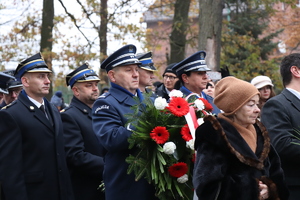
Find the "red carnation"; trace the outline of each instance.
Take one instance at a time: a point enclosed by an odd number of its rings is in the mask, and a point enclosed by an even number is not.
[[[170,101],[169,106],[167,108],[171,113],[178,117],[181,117],[185,115],[189,112],[189,104],[184,98],[178,97],[173,97]]]
[[[167,127],[158,126],[154,128],[150,134],[151,138],[156,141],[157,144],[163,144],[167,141],[169,137],[169,133],[167,129],[165,128]]]
[[[205,109],[206,110],[211,112],[213,109],[212,105],[205,99],[203,98],[198,98],[204,103]]]
[[[190,130],[188,126],[188,124],[185,124],[181,129],[180,134],[181,132],[182,138],[186,141],[188,141],[192,139],[192,135],[190,134]]]
[[[187,164],[183,162],[178,162],[180,163],[176,163],[171,166],[170,166],[168,170],[170,175],[174,177],[178,178],[184,175],[188,172],[188,168]]]

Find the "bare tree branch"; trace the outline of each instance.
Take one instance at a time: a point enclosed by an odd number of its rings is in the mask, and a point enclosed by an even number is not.
[[[62,1],[63,0],[59,0],[59,1],[64,9],[66,14],[70,17],[73,22],[75,26],[84,37],[88,43],[88,45],[91,49],[92,45],[91,42],[89,40],[82,31],[81,32],[80,26],[78,26],[76,18],[73,16],[75,15],[73,15],[67,11],[67,9]]]
[[[90,15],[87,10],[86,10],[84,6],[81,2],[80,0],[77,0],[78,3],[81,7],[84,13],[86,14],[87,18],[89,21],[93,26],[93,29],[94,27],[97,31],[98,29],[98,27],[90,18],[91,13]]]

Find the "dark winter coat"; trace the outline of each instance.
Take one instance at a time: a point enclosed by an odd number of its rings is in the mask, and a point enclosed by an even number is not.
[[[157,96],[150,88],[146,88],[145,91],[145,93],[150,94],[151,92],[151,94],[150,98],[154,101],[157,97]]]
[[[7,105],[4,100],[3,100],[1,104],[0,105],[0,109],[6,106]]]
[[[299,98],[292,93],[287,89],[284,89],[281,93],[272,98],[267,101],[262,110],[262,122],[266,127],[270,135],[271,142],[280,156],[282,163],[282,167],[284,171],[287,184],[290,190],[290,200],[300,200],[300,141],[299,137],[300,129],[300,102]]]
[[[44,98],[44,102],[49,114],[53,120],[53,127],[42,111],[33,104],[28,98],[23,90],[19,95],[18,99],[0,111],[0,182],[2,182],[2,199],[11,200],[74,200],[68,169],[65,158],[66,158],[64,149],[62,124],[60,115],[57,109]]]
[[[163,83],[162,83],[158,86],[157,87],[155,93],[158,97],[166,98],[164,99],[169,100],[170,97],[169,96]]]
[[[104,148],[99,144],[92,128],[92,123],[91,108],[73,96],[70,106],[61,111],[61,116],[64,130],[65,146],[67,157],[67,162],[70,172],[75,198],[77,200],[104,200],[105,198],[104,193],[97,187],[101,184],[104,164],[103,158],[104,152]]]
[[[197,150],[197,154],[194,171],[193,181],[196,192],[199,199],[212,200],[220,199],[221,200],[258,200],[259,194],[258,182],[261,181],[268,186],[269,190],[270,200],[283,200],[288,199],[288,191],[285,184],[283,172],[280,164],[280,160],[275,150],[270,144],[270,140],[267,131],[259,121],[254,125],[257,133],[257,148],[255,154],[234,127],[229,123],[223,119],[217,118],[213,116],[206,116],[202,125],[197,128],[196,133],[195,149]]]

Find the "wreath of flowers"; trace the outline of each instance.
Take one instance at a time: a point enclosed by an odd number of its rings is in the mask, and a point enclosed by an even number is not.
[[[144,101],[133,107],[135,113],[127,115],[129,123],[135,127],[132,131],[132,135],[128,138],[129,144],[129,149],[136,148],[135,153],[128,156],[125,162],[129,163],[128,174],[134,172],[136,180],[143,178],[147,179],[149,183],[153,184],[155,188],[157,197],[162,200],[179,199],[193,199],[193,194],[192,175],[195,156],[194,145],[194,141],[185,117],[191,111],[190,107],[192,107],[198,119],[198,124],[201,123],[201,119],[206,115],[211,113],[212,107],[205,99],[201,98],[184,98],[182,92],[178,90],[173,90],[170,94],[170,100],[169,104],[163,97],[159,97],[154,100],[149,95],[145,95]],[[143,110],[139,115],[139,109]]]

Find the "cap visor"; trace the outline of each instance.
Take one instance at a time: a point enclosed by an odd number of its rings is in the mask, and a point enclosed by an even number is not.
[[[211,69],[206,66],[202,66],[204,67],[199,67],[198,70],[194,70],[197,71],[211,71]]]
[[[26,72],[31,72],[29,73],[34,72],[52,72],[50,69],[46,68],[36,68],[32,69]]]
[[[100,81],[99,77],[95,76],[90,76],[86,77],[82,80],[78,80],[77,82],[81,82],[94,81]]]
[[[195,68],[195,67],[187,70],[183,70],[186,72],[191,71],[211,71],[211,69],[209,69],[209,68],[205,66],[203,66],[199,67]]]
[[[130,61],[126,60],[124,61],[126,62],[121,62],[117,63],[111,67],[114,67],[112,68],[120,66],[135,65],[135,64],[138,65],[142,63],[140,62],[136,59],[131,59]]]
[[[260,89],[266,86],[270,86],[273,87],[274,85],[268,82],[264,82],[260,83],[254,86],[258,89]]]
[[[19,85],[12,85],[8,87],[8,89],[20,87],[24,87],[23,86],[22,84],[17,84]]]
[[[157,70],[155,69],[153,69],[149,67],[141,67],[140,68],[148,71],[152,71],[152,72]]]
[[[0,92],[5,94],[9,94],[8,90],[1,88],[0,87]]]

